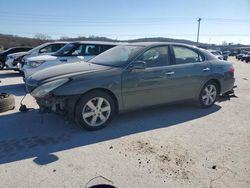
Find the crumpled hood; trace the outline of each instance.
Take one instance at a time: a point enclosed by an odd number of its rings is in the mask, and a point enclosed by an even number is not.
[[[111,67],[99,65],[83,62],[80,62],[76,63],[72,63],[59,65],[47,68],[39,71],[33,74],[27,79],[26,84],[30,85],[34,85],[33,86],[46,80],[52,80],[60,78],[71,78],[74,76],[80,75],[81,74],[93,72],[106,70],[111,68]]]
[[[27,61],[46,61],[55,60],[58,58],[56,56],[48,55],[38,55],[40,56],[36,56],[28,58],[27,57]]]

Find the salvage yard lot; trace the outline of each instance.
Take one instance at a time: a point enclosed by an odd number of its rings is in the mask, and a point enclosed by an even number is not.
[[[0,114],[0,187],[84,187],[89,180],[100,175],[112,180],[117,187],[250,187],[250,73],[250,65],[236,60],[232,57],[228,60],[233,62],[236,69],[236,97],[220,99],[211,109],[201,109],[189,104],[181,105],[173,105],[133,112],[118,116],[108,127],[99,131],[91,132],[85,131],[63,118],[53,114],[42,114],[38,112],[38,107],[32,97],[28,96],[24,101],[27,106],[35,109],[25,113],[18,112],[19,102],[25,93],[22,79],[15,71],[0,71],[0,92],[8,92],[16,95],[16,109],[5,113]]]

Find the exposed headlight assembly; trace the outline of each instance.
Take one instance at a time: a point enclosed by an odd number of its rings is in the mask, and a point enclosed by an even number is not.
[[[33,67],[34,68],[39,66],[45,62],[46,61],[28,61],[27,64],[29,67]]]
[[[55,89],[61,86],[69,81],[69,79],[65,78],[64,79],[60,79],[49,82],[42,85],[38,87],[31,92],[31,94],[33,97],[40,98],[45,96]]]

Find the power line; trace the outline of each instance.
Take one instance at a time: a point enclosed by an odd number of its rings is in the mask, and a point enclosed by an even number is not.
[[[67,33],[68,35],[85,36],[93,35],[96,36],[136,36],[134,37],[139,36],[197,36],[197,34],[193,33],[179,34],[169,33],[165,33],[147,34],[140,34],[122,33],[90,33]],[[201,36],[216,36],[220,37],[225,36],[233,36],[237,37],[244,36],[242,37],[249,36],[250,36],[250,34],[218,34],[214,33],[216,34],[204,34]],[[36,34],[41,32],[12,32],[15,34]],[[44,34],[53,35],[65,35],[65,33],[53,32],[47,32]],[[3,33],[12,33],[7,31],[6,31]]]
[[[16,12],[15,13],[6,11],[1,11],[0,14],[1,18],[3,16],[5,16],[9,18],[13,17],[16,18],[15,16],[18,16],[18,18],[26,18],[29,16],[28,18],[39,19],[46,19],[44,20],[51,19],[55,19],[55,20],[59,19],[63,20],[67,19],[71,19],[82,20],[86,21],[98,19],[98,20],[103,19],[101,20],[118,21],[156,21],[171,20],[178,21],[176,20],[187,21],[194,21],[197,19],[193,17],[134,17],[124,18],[104,17],[95,17],[91,16],[91,17],[85,15],[81,15],[81,17],[77,16],[68,15],[66,16],[62,16],[55,14],[32,14],[25,12],[26,13]],[[203,17],[202,19],[207,21],[234,22],[250,22],[250,19],[242,19],[222,18],[215,18]]]

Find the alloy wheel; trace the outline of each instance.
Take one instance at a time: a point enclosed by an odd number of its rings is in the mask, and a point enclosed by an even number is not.
[[[109,102],[105,99],[101,97],[97,97],[90,99],[84,106],[82,111],[82,115],[84,122],[90,126],[95,127],[103,125],[109,118],[111,113],[111,106]]]
[[[208,106],[214,103],[216,99],[217,95],[217,90],[215,85],[211,84],[207,85],[204,89],[202,93],[202,100],[204,104],[204,105]]]

